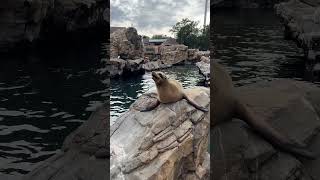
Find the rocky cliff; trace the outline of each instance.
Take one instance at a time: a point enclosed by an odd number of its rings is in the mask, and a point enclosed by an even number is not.
[[[119,55],[121,59],[127,60],[125,59],[135,59],[142,58],[144,53],[142,41],[142,37],[140,36],[135,28],[131,27],[129,28],[122,28],[111,33],[110,38],[110,57],[113,58],[118,58]]]
[[[155,102],[155,98],[153,98],[151,92],[150,96],[146,95],[141,96],[130,108],[130,110],[123,114],[110,129],[110,148],[111,156],[110,167],[111,179],[117,180],[118,179],[160,180],[175,179],[208,179],[209,171],[209,156],[208,152],[209,125],[210,113],[204,113],[196,109],[184,100],[175,103],[159,105],[156,109],[148,112],[140,112],[139,110]],[[187,94],[197,102],[203,106],[209,106],[209,88],[199,87],[186,90]]]
[[[11,48],[15,47],[22,42],[33,42],[41,38],[45,38],[50,35],[58,35],[59,33],[70,32],[101,26],[107,27],[109,19],[109,0],[4,0],[0,2],[0,52],[7,52]]]

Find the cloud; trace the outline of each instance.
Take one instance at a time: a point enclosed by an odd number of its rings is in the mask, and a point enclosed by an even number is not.
[[[184,18],[190,18],[188,19],[199,21],[199,25],[203,25],[203,20],[205,5],[205,0],[141,0],[111,0],[111,26],[123,26],[127,27],[132,26],[136,27],[139,33],[150,36],[154,34],[160,34],[173,35],[168,31],[175,23]],[[210,17],[209,10],[209,1],[208,3],[207,25],[209,22]]]

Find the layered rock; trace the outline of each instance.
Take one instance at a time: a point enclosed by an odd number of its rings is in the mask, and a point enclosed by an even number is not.
[[[109,179],[108,161],[109,157],[109,142],[107,136],[109,133],[107,126],[109,126],[109,106],[108,103],[98,108],[85,123],[67,137],[64,142],[62,150],[42,163],[22,179],[29,180],[68,180],[73,179],[98,180],[105,180]]]
[[[142,37],[138,34],[136,29],[132,27],[128,28],[120,28],[112,33],[111,32],[110,39],[110,57],[113,58],[118,58],[119,55],[121,59],[127,60],[125,59],[135,59],[142,58],[143,56],[143,48]]]
[[[142,95],[130,108],[131,109],[122,115],[111,128],[110,136],[111,164],[111,175],[110,179],[148,179],[157,180],[164,179],[197,179],[198,176],[201,179],[208,179],[209,167],[208,141],[209,131],[209,113],[205,113],[195,109],[184,100],[169,104],[161,104],[154,110],[147,112],[138,111],[145,108],[145,107],[155,103],[154,93]],[[191,89],[187,89],[186,93],[198,103],[203,106],[209,107],[209,88],[198,87]]]
[[[116,58],[111,58],[110,61],[110,66],[109,64],[108,68],[104,68],[105,70],[108,69],[108,71],[101,71],[100,69],[100,74],[109,72],[110,73],[110,77],[114,78],[115,77],[120,77],[118,76],[137,74],[144,73],[144,71],[143,67],[144,61],[143,59],[127,60],[120,59]]]
[[[0,52],[8,51],[9,49],[15,47],[19,43],[23,41],[32,42],[44,37],[49,33],[57,33],[56,30],[58,29],[63,32],[71,32],[83,29],[95,27],[98,25],[102,24],[107,27],[109,19],[109,1],[97,0],[91,0],[87,1],[79,0],[58,0],[54,1],[48,0],[4,0],[0,2]]]
[[[274,179],[320,179],[320,158],[311,161],[300,159],[287,153],[278,150],[263,139],[245,123],[239,120],[235,120],[218,125],[211,130],[211,152],[214,157],[211,165],[214,179],[259,179],[263,180]],[[290,80],[282,79],[269,82],[263,82],[241,87],[236,89],[237,96],[244,102],[259,116],[264,119],[280,132],[295,140],[299,143],[309,145],[308,147],[316,153],[320,152],[320,138],[319,134],[320,126],[320,121],[319,117],[320,109],[320,90],[316,85],[309,83]]]
[[[319,50],[320,46],[320,26],[319,22],[320,16],[320,9],[315,5],[309,5],[318,3],[318,1],[309,0],[299,1],[295,0],[291,0],[288,2],[284,2],[276,5],[275,8],[277,14],[280,18],[283,24],[284,24],[285,30],[284,34],[286,39],[291,39],[295,41],[299,47],[303,48],[305,55],[308,60],[315,60],[320,54]]]
[[[159,60],[163,62],[163,64],[168,64],[170,65],[177,64],[184,61],[188,59],[188,47],[184,45],[171,45],[169,46],[161,46],[160,49],[161,59]]]
[[[210,86],[210,58],[205,56],[203,56],[199,59],[202,61],[196,63],[197,68],[198,67],[200,74],[202,74],[205,78],[205,84],[206,86]]]
[[[165,64],[161,61],[150,61],[146,63],[143,66],[143,67],[146,71],[150,71],[162,69],[172,67],[172,65],[170,64]]]

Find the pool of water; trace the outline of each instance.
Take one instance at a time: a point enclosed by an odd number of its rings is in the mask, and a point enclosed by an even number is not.
[[[155,85],[152,79],[150,71],[142,75],[127,78],[111,79],[110,111],[110,115],[111,117],[110,121],[110,125],[112,125],[120,115],[127,111],[130,105],[140,96],[152,88],[155,88]],[[178,66],[174,66],[170,68],[161,70],[163,72],[167,74],[169,78],[178,79],[176,80],[180,81],[185,88],[204,85],[204,80],[203,76],[199,74],[198,68],[194,65],[180,65]]]
[[[301,80],[306,79],[303,53],[301,49],[297,48],[296,44],[292,41],[283,40],[283,26],[272,10],[262,10],[225,11],[217,11],[213,16],[214,35],[214,44],[216,51],[215,59],[219,62],[227,67],[231,74],[236,86],[239,86],[256,82],[263,80],[271,80],[275,78],[289,78]]]
[[[95,73],[98,68],[100,60],[103,56],[103,44],[86,45],[85,50],[76,50],[61,54],[42,56],[33,55],[26,57],[1,59],[0,72],[0,179],[16,179],[27,173],[31,170],[39,163],[56,153],[61,147],[63,141],[67,136],[87,119],[92,111],[108,97],[107,87],[102,78]]]

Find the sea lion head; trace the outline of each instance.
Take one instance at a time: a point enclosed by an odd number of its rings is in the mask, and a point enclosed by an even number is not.
[[[154,72],[153,70],[152,75],[152,79],[155,81],[156,85],[160,85],[164,82],[166,82],[168,78],[167,77],[163,72]]]

